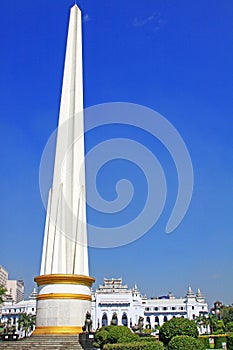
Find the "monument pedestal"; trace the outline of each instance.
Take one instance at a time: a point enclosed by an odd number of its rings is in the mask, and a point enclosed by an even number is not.
[[[60,334],[62,335],[67,334],[78,334],[82,332],[82,328],[85,322],[85,316],[88,310],[90,312],[91,302],[91,287],[94,281],[94,278],[88,276],[78,275],[54,274],[49,275],[43,275],[39,276],[34,279],[38,286],[39,290],[37,298],[37,305],[36,328],[33,335]]]
[[[88,350],[95,350],[97,349],[93,346],[94,340],[94,335],[96,334],[92,333],[86,332],[88,333],[80,333],[79,336],[79,342],[81,345],[83,349]]]

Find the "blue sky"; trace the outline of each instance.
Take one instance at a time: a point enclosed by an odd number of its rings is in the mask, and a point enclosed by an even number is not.
[[[170,235],[165,235],[165,228],[177,189],[177,179],[173,164],[161,145],[147,135],[131,130],[131,134],[155,153],[163,165],[168,184],[168,198],[165,209],[156,225],[145,235],[134,243],[114,249],[89,249],[90,274],[96,278],[96,287],[106,277],[123,277],[124,282],[131,286],[136,282],[143,293],[153,297],[171,291],[178,296],[183,296],[190,284],[194,290],[201,288],[211,304],[216,298],[226,303],[233,303],[233,253],[232,217],[233,205],[233,146],[232,95],[233,91],[232,74],[233,50],[233,4],[231,0],[216,1],[150,0],[79,0],[78,4],[83,12],[84,102],[86,107],[105,102],[132,102],[152,108],[167,118],[177,129],[183,138],[190,153],[193,165],[195,181],[192,201],[188,212],[179,227]],[[0,57],[1,133],[0,143],[1,155],[0,189],[1,237],[0,264],[7,268],[11,278],[24,278],[28,294],[33,287],[33,277],[39,273],[45,214],[39,191],[39,167],[41,155],[48,138],[57,125],[69,9],[73,2],[62,0],[13,0],[8,2],[0,2],[1,53]],[[132,164],[117,164],[117,173],[112,163],[99,181],[99,190],[106,199],[111,199],[114,183],[125,172],[130,176],[133,172]],[[87,148],[98,142],[100,135],[89,134],[86,141]],[[127,131],[123,127],[105,131],[111,135],[124,136]],[[136,171],[133,180],[143,190],[140,171]],[[136,196],[136,209],[142,205],[140,196]],[[89,211],[90,220],[101,220]]]

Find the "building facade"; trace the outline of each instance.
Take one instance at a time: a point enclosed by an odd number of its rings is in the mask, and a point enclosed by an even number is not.
[[[24,313],[34,315],[36,315],[36,302],[37,294],[35,290],[31,293],[31,294],[28,300],[23,300],[17,303],[14,302],[9,300],[9,301],[4,302],[2,309],[1,323],[6,324],[10,324],[15,326],[18,334],[18,323],[18,322],[20,315]]]
[[[10,297],[13,299],[14,303],[18,303],[23,300],[24,300],[24,284],[23,280],[19,279],[21,280],[8,280],[6,286],[7,291]]]
[[[8,278],[8,272],[4,267],[0,265],[0,286],[4,286],[2,287],[6,288],[6,286]],[[1,319],[2,311],[2,306],[0,303],[0,317]]]
[[[2,266],[0,266],[0,285],[4,287],[6,287],[7,282],[8,278],[8,271]]]
[[[129,289],[127,286],[122,284],[122,279],[104,279],[104,284],[99,286],[97,290],[92,292],[92,312],[93,328],[97,329],[103,326],[111,324],[113,318],[117,324],[132,327],[138,323],[139,317],[143,317],[144,322],[144,326],[153,329],[174,317],[182,317],[190,319],[194,319],[200,315],[208,315],[208,306],[203,295],[199,288],[195,295],[190,286],[187,293],[184,298],[175,298],[170,292],[168,295],[156,298],[149,299],[142,296],[136,284],[133,289]]]
[[[133,290],[128,289],[127,285],[122,285],[122,279],[104,279],[104,284],[99,286],[99,287],[96,291],[92,293],[92,305],[91,312],[92,314],[93,328],[96,329],[110,324],[113,317],[117,319],[117,324],[126,326],[131,327],[138,322],[139,318],[143,313],[142,303],[140,294],[136,286]]]

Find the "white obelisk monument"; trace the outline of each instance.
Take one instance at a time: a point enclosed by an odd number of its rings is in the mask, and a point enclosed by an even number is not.
[[[77,5],[71,7],[64,72],[57,138],[52,188],[50,189],[47,210],[40,276],[35,277],[39,290],[37,302],[36,328],[33,335],[46,334],[76,334],[82,332],[86,314],[90,310],[91,296],[91,288],[94,278],[89,277],[86,224],[86,196],[84,150],[83,100],[82,57],[82,37],[81,12]]]

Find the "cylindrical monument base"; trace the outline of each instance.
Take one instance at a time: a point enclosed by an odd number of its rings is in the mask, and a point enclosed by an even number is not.
[[[38,286],[39,290],[37,298],[36,328],[32,335],[61,334],[78,334],[82,332],[82,328],[85,322],[85,318],[87,311],[91,312],[91,287],[94,281],[94,278],[88,276],[59,274],[53,274],[49,275],[45,275],[39,276],[34,279]]]

